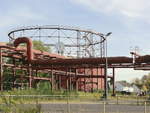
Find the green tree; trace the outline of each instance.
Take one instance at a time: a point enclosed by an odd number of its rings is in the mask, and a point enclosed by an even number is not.
[[[150,72],[148,75],[144,75],[141,80],[141,82],[144,84],[142,85],[146,85],[145,86],[149,92],[150,90]]]
[[[142,87],[142,83],[140,79],[139,78],[135,78],[132,82],[132,84],[136,85],[137,87],[141,89]]]
[[[48,52],[51,52],[51,50],[49,46],[44,46],[44,43],[42,41],[34,40],[33,41],[33,48],[37,50]]]
[[[19,74],[20,76],[23,72],[23,70],[16,70],[16,76],[17,74],[16,78],[11,75],[12,71],[13,73],[13,67],[12,69],[5,67],[4,68],[4,75],[3,79],[4,83],[4,90],[11,90],[13,85],[12,83],[15,81]],[[33,40],[33,48],[37,50],[49,52],[51,51],[50,47],[46,46],[43,45],[45,44],[41,41]],[[2,61],[9,64],[13,64],[13,59],[9,58],[3,58],[4,61]],[[44,77],[49,76],[47,74],[43,73],[39,73],[39,76]],[[48,85],[43,84],[42,83],[40,87],[45,87]],[[23,82],[21,80],[17,79],[17,81],[18,83]],[[26,44],[21,44],[21,46],[26,47]],[[17,62],[17,64],[20,63],[22,62]]]
[[[136,78],[133,82],[133,84],[137,85],[139,88],[145,91],[150,91],[150,72],[148,75],[144,75],[141,79]]]

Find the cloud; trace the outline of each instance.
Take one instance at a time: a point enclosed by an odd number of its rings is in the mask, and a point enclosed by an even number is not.
[[[23,24],[21,25],[26,24],[27,24],[33,21],[44,20],[48,19],[44,16],[45,15],[40,14],[37,12],[32,11],[31,9],[26,7],[21,7],[23,8],[18,8],[11,10],[10,9],[7,13],[6,11],[5,14],[1,13],[0,16],[0,23],[1,21],[0,27],[7,27],[9,26]]]
[[[117,72],[116,77],[116,81],[125,80],[129,82],[133,82],[131,81],[136,78],[140,78],[144,75],[148,75],[149,71],[137,70],[130,69],[126,68],[127,69],[116,69],[116,74]]]
[[[5,10],[5,13],[3,13],[0,9],[0,22],[1,22],[0,26],[2,29],[0,31],[0,41],[8,41],[8,38],[4,38],[7,37],[7,33],[11,31],[13,29],[18,27],[31,25],[36,24],[40,22],[48,21],[47,20],[47,16],[38,12],[36,12],[30,8],[28,7],[18,6],[20,7],[12,8],[13,7],[9,8],[12,10]]]
[[[92,10],[99,12],[108,14],[111,13],[116,14],[120,14],[127,17],[141,19],[148,19],[150,18],[149,14],[150,8],[150,1],[146,0],[70,0],[73,2],[83,5]]]

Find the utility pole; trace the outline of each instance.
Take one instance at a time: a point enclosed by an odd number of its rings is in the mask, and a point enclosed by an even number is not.
[[[104,92],[104,97],[107,101],[108,93],[108,80],[107,82],[108,76],[107,72],[108,70],[108,64],[107,51],[107,37],[111,35],[113,33],[111,32],[110,32],[105,35],[103,35],[103,37],[105,40],[105,64],[104,71],[105,69],[104,74],[105,74],[104,81],[105,86],[104,89],[105,87]]]

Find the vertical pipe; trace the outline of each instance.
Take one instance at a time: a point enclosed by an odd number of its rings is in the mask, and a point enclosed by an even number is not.
[[[104,81],[105,85],[104,96],[106,100],[107,98],[108,94],[108,90],[107,77],[108,79],[107,75],[108,77],[107,72],[108,66],[107,53],[107,38],[105,41],[105,78],[104,80],[105,82]]]
[[[104,79],[104,98],[107,99],[107,68],[105,66],[104,71],[105,69],[105,73],[104,76],[105,74]]]
[[[28,65],[29,77],[29,87],[31,90],[32,86],[32,73],[31,64]]]
[[[69,68],[69,91],[73,90],[72,89],[72,85],[71,74],[71,68]]]
[[[68,68],[67,66],[66,73],[66,80],[67,78],[66,83],[67,81],[66,85],[66,89],[68,92],[69,87],[68,74]]]
[[[86,78],[84,77],[84,92],[86,92]],[[86,74],[86,70],[84,66],[84,75]]]
[[[94,89],[93,82],[93,68],[91,68],[91,73],[92,85],[92,94]]]
[[[105,78],[102,77],[100,78],[101,82],[101,89],[103,89],[103,79]],[[100,73],[101,75],[99,76],[103,76],[104,75],[101,67],[100,69]]]
[[[99,68],[98,67],[96,68],[97,72],[97,92],[99,88],[98,86],[99,84],[98,85],[99,81],[98,83],[99,77],[98,79],[99,75]]]
[[[51,90],[53,93],[54,85],[54,79],[53,70],[53,66],[51,66]]]
[[[80,86],[82,86],[82,82],[80,76],[78,79],[78,87],[80,91],[82,87]]]
[[[100,43],[100,57],[103,58],[104,56],[104,43]],[[104,83],[103,80],[105,79],[101,77],[100,79],[101,83],[101,87],[100,85],[101,89],[105,88],[103,87]],[[102,70],[103,68],[101,66],[100,71],[100,76],[103,76],[104,75]],[[102,36],[100,39],[100,42],[102,42],[103,38],[102,40]]]
[[[16,64],[15,58],[13,58],[13,66],[14,64],[13,73],[13,78],[15,78],[16,72],[16,68],[15,70]],[[13,89],[15,86],[15,80],[13,80]]]
[[[34,59],[34,54],[33,54],[32,47],[33,47],[33,43],[32,43],[31,39],[27,38],[27,37],[21,37],[16,39],[16,40],[14,41],[14,45],[15,47],[18,47],[20,43],[26,43],[27,44],[27,60],[28,60],[28,62],[31,62]],[[29,64],[30,64],[30,63]]]
[[[113,81],[113,96],[115,96],[115,68],[113,68],[113,79],[112,77]]]
[[[73,89],[75,92],[76,88],[76,68],[74,68],[74,73],[75,73],[73,77]]]
[[[2,62],[3,64],[2,57],[2,48],[0,48],[0,90],[3,91],[3,67],[2,64],[3,66]]]
[[[78,80],[77,73],[77,69],[75,69],[75,76],[76,88],[76,93],[78,90]]]
[[[24,74],[23,76],[24,73],[22,71],[21,78],[21,90],[23,87],[23,78]],[[23,71],[22,68],[21,70]],[[31,73],[32,73],[32,72],[31,71]]]
[[[61,90],[61,76],[59,74],[58,78],[59,76],[59,90]]]
[[[35,73],[36,75],[37,78],[38,72],[37,68]]]

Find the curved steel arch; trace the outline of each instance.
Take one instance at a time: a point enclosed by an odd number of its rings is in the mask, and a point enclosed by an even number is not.
[[[13,38],[11,35],[16,32],[21,31],[29,30],[42,29],[57,29],[61,30],[59,29],[66,30],[71,30],[76,31],[87,32],[97,35],[103,38],[103,42],[105,39],[103,36],[105,35],[103,34],[102,33],[87,29],[85,29],[87,30],[76,27],[65,26],[51,25],[47,25],[45,26],[35,26],[21,27],[20,28],[11,30],[8,34],[9,39],[10,38]]]
[[[22,27],[12,30],[8,33],[8,36],[11,42],[13,42],[16,38],[21,37],[29,37],[33,39],[34,40],[40,40],[45,43],[44,44],[45,46],[49,46],[51,47],[53,51],[51,51],[62,55],[74,57],[104,57],[105,55],[105,35],[99,32],[94,31],[89,29],[83,29],[76,27],[63,26],[55,25],[46,25],[44,26],[32,26]],[[46,36],[45,34],[46,32]],[[53,31],[55,32],[52,32]]]

